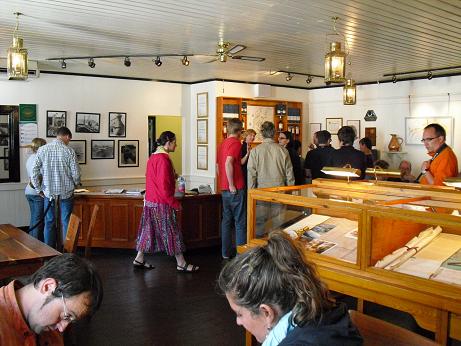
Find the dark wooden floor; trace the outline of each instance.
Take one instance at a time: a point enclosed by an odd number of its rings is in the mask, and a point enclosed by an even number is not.
[[[229,307],[226,299],[218,293],[215,287],[215,281],[221,267],[222,263],[219,249],[196,250],[187,254],[186,258],[189,262],[201,266],[200,272],[193,274],[176,273],[175,260],[165,255],[155,255],[147,259],[157,267],[149,271],[134,269],[132,265],[134,251],[105,249],[107,250],[93,250],[91,260],[98,268],[103,280],[104,288],[104,299],[101,308],[90,321],[82,321],[75,325],[74,338],[77,344],[82,346],[129,345],[166,345],[171,346],[204,345],[235,346],[244,345],[244,329],[235,324],[235,316]],[[432,333],[422,330],[410,315],[402,312],[373,304],[367,302],[365,311],[371,315],[420,333],[428,337],[433,337]],[[339,295],[338,299],[348,304],[349,308],[354,309],[356,304],[355,298]],[[453,341],[450,346],[461,346],[461,342]]]
[[[104,283],[104,300],[100,309],[89,322],[82,321],[74,328],[78,345],[133,345],[244,345],[244,330],[235,324],[235,316],[229,307],[226,298],[217,293],[215,281],[221,267],[220,253],[218,249],[208,249],[189,253],[186,258],[189,262],[200,266],[200,272],[192,274],[177,273],[174,259],[164,255],[156,255],[147,259],[157,267],[150,271],[134,269],[132,263],[134,251],[107,250],[93,251],[91,260],[98,268]]]

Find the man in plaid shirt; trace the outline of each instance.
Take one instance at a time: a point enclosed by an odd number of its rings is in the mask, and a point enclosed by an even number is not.
[[[36,157],[32,172],[31,183],[39,194],[45,198],[44,207],[45,211],[50,203],[51,205],[45,216],[44,236],[44,240],[46,244],[52,247],[56,247],[56,240],[54,206],[55,201],[59,196],[60,202],[60,209],[62,229],[62,240],[65,239],[70,216],[73,208],[73,195],[75,186],[80,185],[80,168],[77,161],[75,151],[67,145],[72,138],[72,132],[66,127],[62,127],[57,130],[57,137],[54,141],[39,148]]]

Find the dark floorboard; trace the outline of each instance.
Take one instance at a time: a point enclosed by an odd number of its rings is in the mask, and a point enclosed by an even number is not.
[[[220,253],[216,248],[187,253],[186,260],[200,266],[200,271],[193,274],[177,273],[174,259],[164,255],[146,257],[156,268],[148,271],[133,268],[132,263],[134,251],[108,250],[93,251],[91,260],[97,267],[102,277],[104,285],[104,300],[100,309],[90,321],[83,321],[75,326],[76,345],[234,345],[244,345],[244,330],[235,324],[235,316],[229,307],[226,298],[217,293],[215,286],[216,277],[221,267]]]
[[[189,252],[186,257],[187,261],[200,266],[200,272],[193,274],[176,273],[175,260],[165,255],[150,256],[146,258],[157,267],[150,271],[133,268],[132,263],[135,251],[121,250],[93,250],[92,261],[97,267],[102,277],[104,286],[104,300],[100,309],[91,320],[78,322],[73,330],[77,345],[87,346],[116,345],[150,345],[187,346],[204,345],[235,346],[244,345],[245,340],[243,328],[236,325],[235,316],[229,307],[226,299],[216,291],[215,282],[222,263],[219,249],[213,248]],[[432,338],[433,334],[418,327],[411,315],[371,303],[366,303],[365,310],[369,314]],[[356,299],[338,294],[337,299],[346,303],[350,309],[355,309]],[[453,341],[450,346],[461,346],[461,342]]]

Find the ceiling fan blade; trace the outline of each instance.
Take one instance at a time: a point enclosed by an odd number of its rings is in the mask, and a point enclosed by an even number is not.
[[[246,46],[239,44],[237,44],[231,47],[232,48],[227,49],[225,53],[232,56],[233,55],[238,53],[242,51],[247,48]]]
[[[211,60],[203,62],[204,63],[210,63],[215,62],[219,60],[219,57],[216,57]]]
[[[237,55],[239,56],[232,56],[232,59],[244,60],[246,61],[261,62],[265,61],[265,58],[261,57],[249,56]]]

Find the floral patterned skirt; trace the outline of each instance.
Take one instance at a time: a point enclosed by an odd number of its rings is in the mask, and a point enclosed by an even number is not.
[[[177,255],[185,251],[185,246],[183,240],[181,231],[177,223],[176,213],[173,207],[166,204],[145,201],[145,203],[138,231],[136,250],[146,253],[166,252],[169,256]]]

